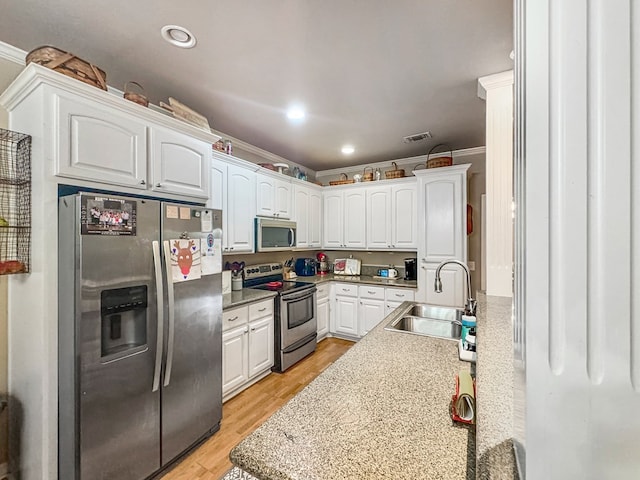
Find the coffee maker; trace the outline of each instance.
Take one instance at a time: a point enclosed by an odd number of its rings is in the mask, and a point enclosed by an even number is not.
[[[413,280],[413,281],[417,280],[417,258],[404,258],[405,266],[405,273],[404,280]]]

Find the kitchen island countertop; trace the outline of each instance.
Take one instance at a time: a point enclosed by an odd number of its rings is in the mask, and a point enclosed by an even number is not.
[[[471,364],[458,361],[457,344],[452,341],[383,330],[392,319],[393,313],[229,453],[231,461],[240,468],[264,480],[305,479],[343,480],[350,479],[396,479],[400,478],[475,479],[475,431],[453,423],[448,413],[456,375],[461,369],[468,371]]]

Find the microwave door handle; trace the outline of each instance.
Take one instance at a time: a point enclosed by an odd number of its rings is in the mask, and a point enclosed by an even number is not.
[[[164,336],[164,299],[162,271],[160,256],[159,241],[152,241],[152,247],[154,268],[156,288],[156,303],[157,313],[156,317],[157,329],[156,354],[153,381],[152,392],[155,392],[159,389]]]
[[[293,247],[295,244],[295,232],[293,228],[289,228],[289,231],[291,236],[291,240],[289,246],[289,247]]]
[[[171,375],[174,349],[175,325],[175,312],[174,287],[173,283],[170,246],[169,241],[163,241],[164,249],[165,265],[167,285],[168,315],[168,329],[167,352],[167,356],[164,382],[163,384],[166,388],[169,384]]]

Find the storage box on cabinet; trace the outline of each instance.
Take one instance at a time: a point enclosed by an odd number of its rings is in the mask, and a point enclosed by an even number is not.
[[[229,310],[223,312],[223,397],[225,401],[243,390],[268,373],[274,362],[273,337],[273,298]]]

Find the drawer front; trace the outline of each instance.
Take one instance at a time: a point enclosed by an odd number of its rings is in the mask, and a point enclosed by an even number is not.
[[[251,321],[268,316],[272,316],[274,307],[274,300],[272,299],[263,301],[257,302],[248,306],[249,312],[249,317],[250,321]]]
[[[384,287],[380,287],[369,285],[362,285],[358,287],[359,297],[364,298],[377,299],[384,300],[385,296],[385,291]]]
[[[356,285],[340,283],[335,284],[335,295],[345,296],[358,297],[358,286]]]
[[[392,302],[415,301],[415,291],[412,289],[400,289],[386,288],[386,300]]]
[[[324,298],[329,296],[330,292],[330,284],[326,283],[326,284],[317,285],[317,298],[319,299]]]
[[[242,325],[248,323],[249,315],[249,311],[247,305],[242,307],[236,308],[231,310],[223,311],[222,316],[222,328],[224,332],[231,329]]]

